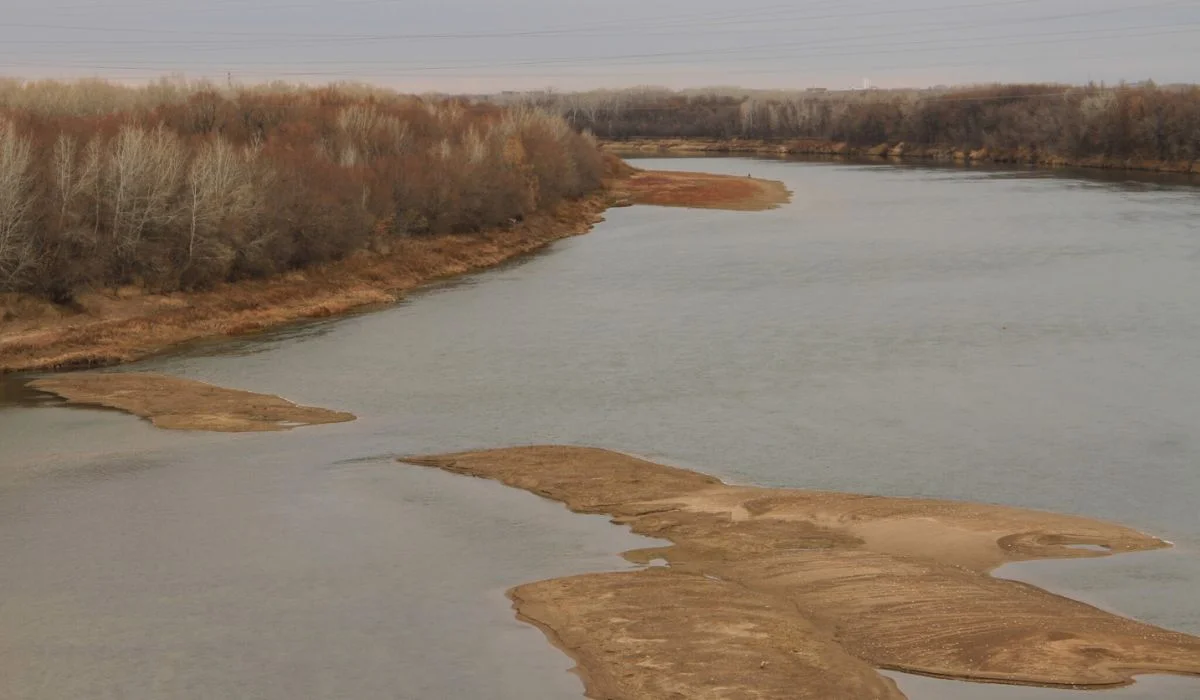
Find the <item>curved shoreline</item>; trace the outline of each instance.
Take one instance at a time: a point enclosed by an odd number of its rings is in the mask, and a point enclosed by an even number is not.
[[[704,173],[647,172],[621,164],[618,176],[605,190],[505,228],[471,234],[399,239],[386,251],[354,256],[344,261],[288,273],[266,279],[226,284],[206,292],[163,294],[134,292],[117,298],[92,293],[78,310],[65,309],[43,301],[16,298],[9,309],[0,295],[0,374],[89,368],[129,363],[189,342],[214,337],[246,335],[300,321],[343,314],[366,307],[397,302],[405,292],[436,281],[489,268],[543,248],[559,240],[588,232],[610,206],[641,204],[749,211],[773,208],[787,202],[791,193],[779,182]]]
[[[1007,166],[1024,165],[1049,169],[1068,168],[1171,174],[1186,176],[1200,175],[1200,161],[1165,161],[1135,158],[1122,159],[1097,156],[1082,158],[1072,158],[1029,150],[978,149],[968,150],[946,146],[930,146],[901,143],[883,143],[868,147],[854,146],[848,143],[802,138],[767,140],[756,139],[666,138],[632,138],[606,141],[601,146],[610,153],[636,153],[640,155],[667,154],[727,154],[787,156],[819,156],[844,159],[865,158],[883,162],[929,162]]]
[[[995,578],[989,573],[999,565],[1015,561],[1105,556],[1076,545],[1090,545],[1114,553],[1165,548],[1168,543],[1122,526],[1079,517],[982,504],[731,486],[708,476],[598,449],[548,446],[411,458],[403,461],[502,482],[562,502],[575,512],[606,514],[638,534],[670,540],[671,546],[626,553],[632,562],[666,559],[670,567],[572,577],[517,586],[510,594],[519,615],[533,621],[580,664],[591,697],[621,698],[700,697],[712,685],[753,689],[758,697],[904,697],[877,669],[992,683],[1101,689],[1121,686],[1146,673],[1200,674],[1200,639],[1126,619],[1024,583]],[[769,616],[753,612],[771,606]]]

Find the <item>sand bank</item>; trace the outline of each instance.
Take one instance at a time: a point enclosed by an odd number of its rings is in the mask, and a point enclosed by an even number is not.
[[[1022,560],[1088,557],[1166,547],[1168,543],[1122,526],[1079,517],[984,504],[730,486],[708,476],[598,449],[563,447],[531,447],[405,459],[412,463],[499,481],[562,502],[576,512],[606,514],[640,534],[670,540],[673,546],[625,554],[632,561],[666,560],[670,568],[582,576],[520,586],[510,592],[520,616],[535,623],[577,661],[591,697],[903,698],[903,694],[875,668],[986,682],[1089,688],[1127,685],[1136,674],[1162,672],[1200,675],[1200,639],[1126,619],[1022,583],[993,578],[989,572],[1003,563]]]
[[[146,373],[112,373],[108,374],[71,374],[35,380],[29,384],[32,388],[61,396],[71,404],[108,407],[128,412],[151,421],[156,427],[179,430],[234,432],[280,431],[302,426],[352,421],[356,417],[348,413],[297,405],[280,397],[224,388],[182,378]]]

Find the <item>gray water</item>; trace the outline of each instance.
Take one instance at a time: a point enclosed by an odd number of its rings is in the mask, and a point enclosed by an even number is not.
[[[0,698],[571,698],[582,692],[566,658],[513,616],[503,592],[512,585],[552,576],[629,566],[614,554],[645,542],[616,527],[498,485],[395,464],[390,456],[531,443],[595,444],[705,471],[735,482],[985,501],[1083,514],[1124,522],[1178,543],[1173,551],[1081,562],[1035,564],[1000,571],[1160,625],[1200,634],[1200,402],[1200,190],[1166,184],[1089,180],[1043,174],[725,159],[648,162],[646,166],[737,173],[784,180],[796,194],[793,205],[763,214],[646,208],[614,209],[596,230],[511,265],[415,295],[396,307],[254,338],[200,346],[122,369],[161,371],[355,413],[359,421],[280,434],[226,436],[159,431],[120,413],[33,404],[8,383],[0,415]],[[912,698],[1044,699],[1082,694],[899,677]],[[1200,697],[1195,681],[1153,679],[1104,698]]]

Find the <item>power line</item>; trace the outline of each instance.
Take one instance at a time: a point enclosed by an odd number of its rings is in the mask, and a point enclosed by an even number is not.
[[[588,29],[584,26],[550,29],[455,33],[343,34],[329,32],[317,33],[218,31],[205,31],[105,26],[7,22],[4,26],[31,29],[35,28],[108,33],[140,33],[203,36],[216,35],[273,38],[336,39],[363,40],[436,40],[510,38],[524,38],[535,36],[571,35]],[[866,16],[906,14],[1020,5],[1042,4],[1046,0],[990,0],[976,3],[844,13],[792,17],[792,21],[807,21],[856,18]],[[1085,14],[1111,14],[1168,5],[1177,5],[1186,0],[1171,0],[1133,7],[1095,11]],[[681,20],[681,24],[688,24],[688,20]],[[736,18],[727,21],[736,23]]]
[[[738,56],[755,60],[775,60],[917,53],[946,50],[1035,45],[1050,43],[1089,41],[1099,38],[1097,34],[1116,34],[1115,38],[1134,38],[1191,33],[1197,31],[1199,23],[1150,25],[1121,29],[1084,29],[1064,31],[1024,33],[988,37],[984,39],[927,39],[879,45],[873,41],[862,46],[850,45],[835,39],[832,43],[812,42],[797,42],[749,47],[615,55],[592,57],[534,59],[505,62],[462,63],[410,66],[387,73],[395,76],[472,69],[520,68],[525,67],[609,65],[631,62],[661,64],[685,58],[696,64],[714,58],[721,62]],[[48,67],[86,67],[119,70],[147,70],[160,71],[165,67],[195,64],[157,61],[145,64],[127,61],[120,64],[81,64],[73,63],[53,64],[13,62],[13,65],[40,65]],[[395,61],[352,60],[348,61],[316,61],[320,65],[344,63],[360,66],[395,65]],[[320,76],[346,75],[345,71],[282,71],[277,75]],[[262,63],[261,66],[296,65],[296,60],[276,63]],[[780,48],[809,49],[801,52],[779,52]]]

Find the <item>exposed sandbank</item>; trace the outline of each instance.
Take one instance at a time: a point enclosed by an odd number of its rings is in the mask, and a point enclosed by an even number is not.
[[[577,661],[592,698],[721,697],[788,698],[900,698],[904,696],[876,668],[976,681],[1101,689],[1130,683],[1136,673],[1200,674],[1200,639],[1116,616],[1026,584],[993,578],[988,572],[1009,561],[1089,557],[1167,547],[1167,543],[1125,527],[1086,518],[984,504],[730,486],[708,476],[598,449],[550,446],[519,448],[406,459],[402,461],[495,480],[562,502],[576,512],[607,514],[641,534],[673,541],[667,548],[626,553],[632,561],[668,560],[670,568],[582,576],[518,586],[510,593],[520,616],[535,623]]]
[[[30,381],[31,388],[62,396],[70,404],[101,406],[125,411],[149,420],[157,427],[178,430],[231,432],[255,432],[287,430],[295,427],[352,421],[356,418],[352,414],[298,405],[276,396],[223,388],[182,378],[146,373],[114,373],[110,374],[70,374]]]

